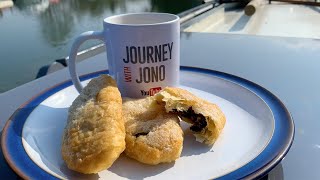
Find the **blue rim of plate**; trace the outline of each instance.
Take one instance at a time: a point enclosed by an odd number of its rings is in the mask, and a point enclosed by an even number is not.
[[[252,82],[242,78],[222,72],[194,67],[181,66],[180,70],[206,74],[234,82],[252,91],[265,101],[270,108],[274,116],[275,122],[275,128],[274,133],[269,143],[263,151],[258,156],[248,163],[236,170],[220,177],[218,179],[222,180],[227,179],[241,179],[245,178],[252,179],[257,179],[262,177],[274,168],[285,156],[291,147],[294,137],[295,130],[294,127],[294,123],[290,114],[282,102],[274,95],[269,91],[262,87]],[[25,103],[20,106],[11,116],[6,123],[2,133],[1,144],[4,156],[10,167],[21,177],[25,179],[58,179],[58,178],[50,174],[35,164],[26,153],[22,144],[22,140],[21,136],[23,127],[26,120],[30,114],[40,103],[53,94],[69,86],[73,85],[71,80],[68,80],[47,89],[35,96]],[[90,79],[102,74],[107,74],[108,70],[104,70],[80,76],[80,80],[82,81]]]

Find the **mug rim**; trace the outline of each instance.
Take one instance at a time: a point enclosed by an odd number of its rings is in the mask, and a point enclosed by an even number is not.
[[[169,13],[151,12],[145,12],[141,13],[128,13],[116,15],[111,16],[104,19],[104,24],[107,24],[121,26],[152,26],[157,25],[170,24],[180,20],[180,17],[174,14]],[[159,22],[155,23],[143,23],[139,24],[127,23],[116,23],[111,21],[117,18],[128,16],[132,16],[133,15],[164,15],[173,17],[173,19],[168,21]]]

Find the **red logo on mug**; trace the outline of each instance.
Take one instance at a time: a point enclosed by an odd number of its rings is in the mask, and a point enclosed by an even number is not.
[[[152,96],[158,92],[161,91],[161,87],[154,87],[156,88],[151,88],[149,91],[149,96]]]

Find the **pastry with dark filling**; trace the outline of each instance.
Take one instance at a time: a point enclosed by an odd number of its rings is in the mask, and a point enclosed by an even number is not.
[[[206,144],[211,145],[215,142],[221,133],[224,127],[226,120],[225,116],[221,110],[218,106],[196,96],[186,90],[178,88],[168,87],[156,94],[155,97],[158,103],[163,103],[167,112],[178,115],[182,120],[192,124],[190,128],[196,138],[197,141],[202,142]]]
[[[171,113],[167,113],[162,103],[158,103],[153,97],[148,97],[143,99],[134,99],[124,98],[122,107],[125,124],[126,134],[126,145],[125,154],[130,157],[146,164],[155,165],[161,163],[171,162],[179,158],[183,147],[183,132],[179,124],[179,119],[177,115]]]

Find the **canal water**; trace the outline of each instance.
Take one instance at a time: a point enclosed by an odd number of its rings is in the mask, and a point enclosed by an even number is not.
[[[0,93],[4,92],[35,79],[40,68],[51,63],[57,59],[63,58],[67,56],[74,38],[84,31],[93,30],[102,30],[102,22],[104,18],[116,14],[136,12],[164,12],[176,14],[201,4],[201,0],[15,0],[14,5],[10,8],[0,9]],[[98,41],[90,41],[81,46],[81,50],[100,43]]]

